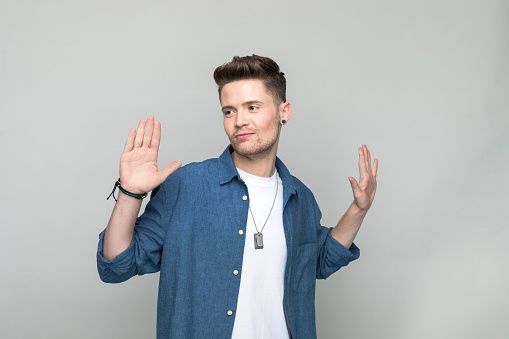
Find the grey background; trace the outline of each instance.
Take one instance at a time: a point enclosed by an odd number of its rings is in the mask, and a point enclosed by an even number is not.
[[[95,257],[98,234],[105,226],[114,203],[105,200],[118,176],[118,162],[128,130],[149,114],[162,121],[163,137],[159,160],[161,167],[176,159],[186,163],[218,156],[227,144],[212,71],[235,55],[261,54],[274,58],[287,75],[289,100],[293,107],[292,119],[283,131],[279,155],[289,168],[312,189],[323,212],[323,224],[333,226],[352,200],[347,176],[357,175],[357,147],[365,142],[380,161],[377,197],[356,241],[362,250],[361,259],[317,285],[317,325],[319,338],[506,338],[509,332],[508,212],[509,88],[509,1],[285,1],[219,1],[198,2],[146,1],[0,1],[0,337],[9,338],[154,338],[158,274],[136,277],[120,285],[104,285],[97,276]]]

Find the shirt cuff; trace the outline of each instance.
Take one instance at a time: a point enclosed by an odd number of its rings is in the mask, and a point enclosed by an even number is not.
[[[345,247],[332,236],[329,231],[326,238],[325,242],[325,246],[327,250],[328,257],[334,262],[341,266],[345,266],[352,261],[358,259],[360,255],[360,250],[353,242],[349,250]]]
[[[102,231],[99,235],[99,241],[97,253],[97,265],[99,270],[105,271],[109,271],[117,274],[121,274],[127,272],[131,268],[134,255],[134,245],[132,241],[130,246],[114,258],[115,259],[109,260],[105,259],[102,254],[103,250],[103,240],[105,231]]]

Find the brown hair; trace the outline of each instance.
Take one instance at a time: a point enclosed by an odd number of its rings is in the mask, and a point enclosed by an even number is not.
[[[234,56],[231,61],[216,68],[214,72],[214,79],[218,87],[220,97],[223,86],[233,81],[249,79],[259,79],[263,81],[267,90],[273,97],[277,106],[282,102],[286,102],[286,80],[277,63],[273,60],[267,57],[258,56],[254,55],[244,57]]]

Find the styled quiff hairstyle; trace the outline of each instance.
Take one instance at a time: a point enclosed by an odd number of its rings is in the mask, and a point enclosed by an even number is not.
[[[277,63],[273,60],[267,57],[258,56],[254,55],[244,57],[234,56],[232,60],[216,68],[214,72],[214,79],[217,85],[220,99],[223,86],[234,81],[250,79],[257,79],[262,80],[268,92],[272,95],[276,105],[286,101],[286,80]]]

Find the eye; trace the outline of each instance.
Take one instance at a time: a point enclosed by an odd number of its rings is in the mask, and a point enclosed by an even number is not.
[[[224,110],[223,112],[224,116],[229,116],[235,113],[234,112],[233,110]]]
[[[251,105],[250,107],[249,105],[249,110],[252,111],[256,110],[259,108],[257,106]]]

